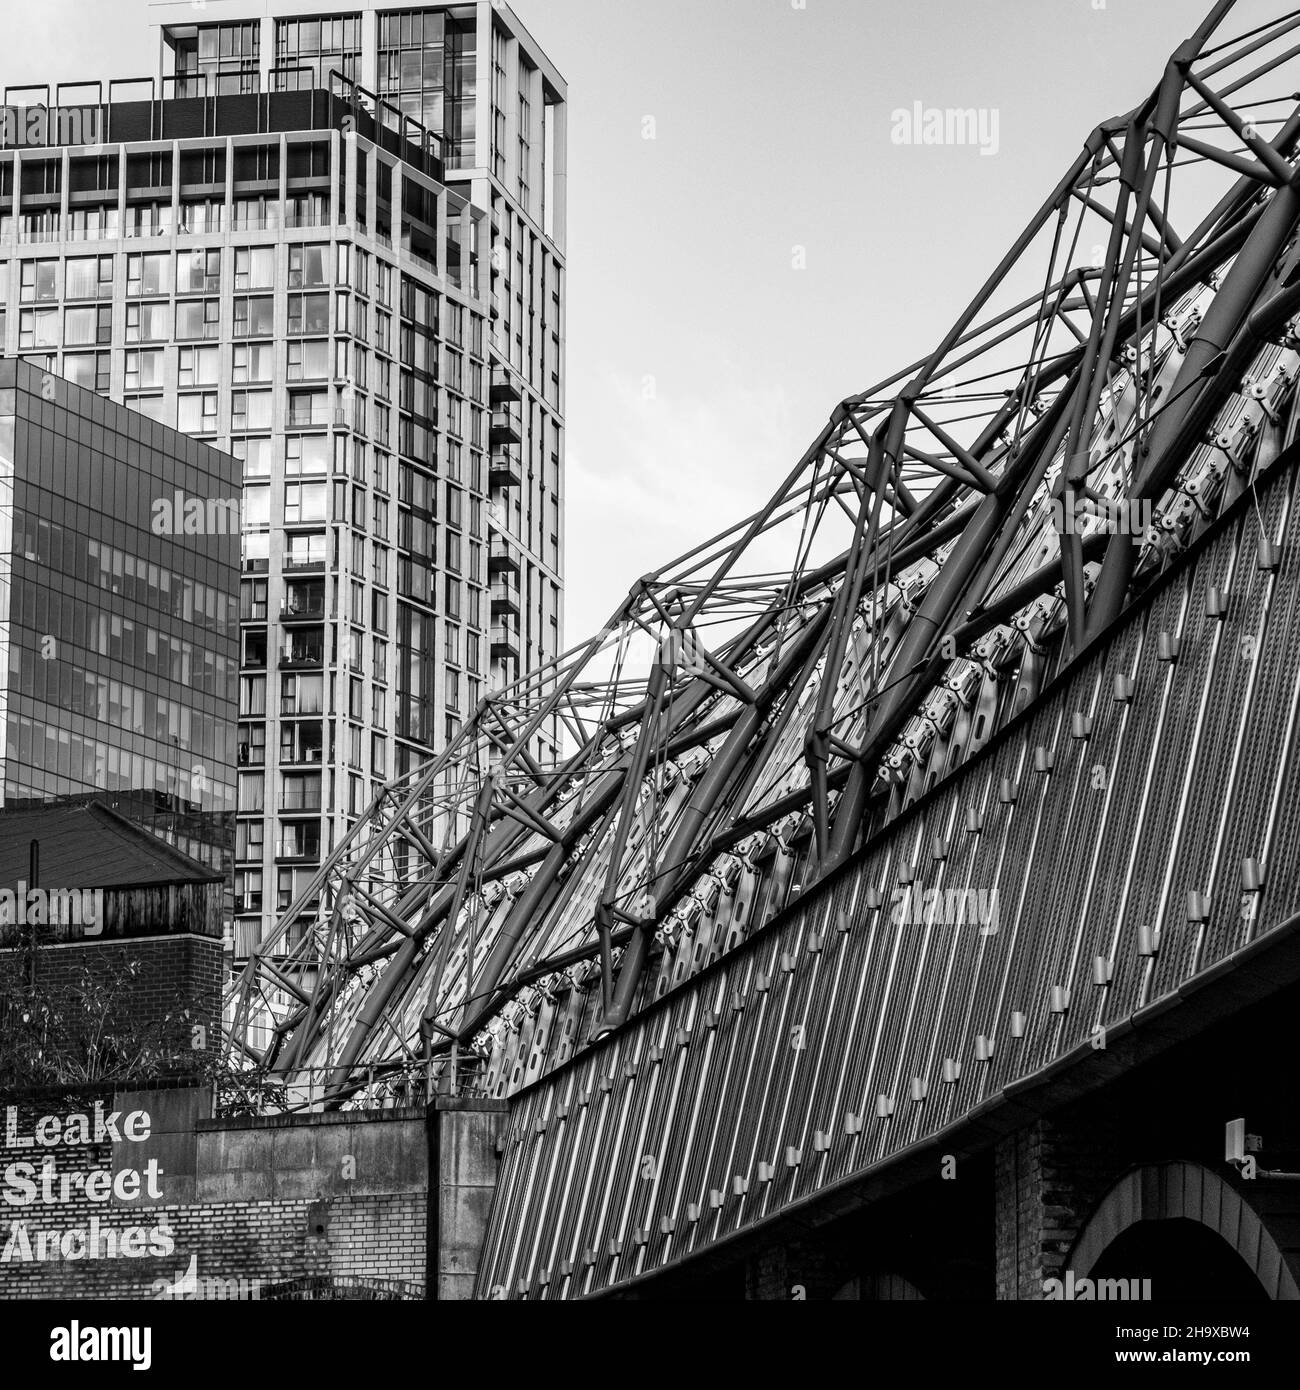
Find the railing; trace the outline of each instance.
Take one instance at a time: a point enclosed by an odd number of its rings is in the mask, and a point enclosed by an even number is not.
[[[300,604],[282,603],[280,609],[280,621],[301,622],[323,622],[325,615],[325,605],[323,597],[319,603]]]
[[[292,841],[276,843],[276,859],[284,861],[309,861],[314,862],[319,859],[320,849],[319,841],[312,844],[305,844]],[[309,808],[303,808],[303,814],[310,814]]]
[[[454,1081],[446,1060],[408,1062],[399,1066],[374,1067],[362,1072],[351,1090],[342,1097],[341,1109],[352,1111],[424,1110],[438,1094],[452,1094],[460,1098],[482,1098],[481,1068],[475,1058],[460,1058]],[[222,1118],[255,1117],[309,1113],[322,1107],[334,1069],[330,1068],[306,1068],[283,1074],[265,1070],[223,1066],[214,1081],[214,1115]]]

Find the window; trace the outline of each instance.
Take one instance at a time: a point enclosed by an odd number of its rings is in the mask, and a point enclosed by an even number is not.
[[[327,339],[315,340],[291,340],[288,344],[287,370],[288,380],[293,381],[328,378],[330,370],[329,343]]]
[[[277,197],[257,196],[235,198],[233,202],[233,227],[235,231],[250,230],[275,229],[281,225],[281,206]]]
[[[235,889],[236,911],[242,913],[260,913],[262,909],[263,893],[263,871],[241,870],[235,873]],[[241,801],[240,810],[246,809]],[[250,853],[249,858],[257,857]],[[241,790],[244,779],[241,778]]]
[[[238,808],[240,812],[257,812],[264,809],[265,779],[262,773],[241,774],[238,777]]]
[[[288,394],[288,424],[290,428],[298,428],[325,425],[329,422],[328,391],[290,390]]]
[[[163,362],[164,352],[160,349],[152,350],[128,350],[125,354],[125,390],[152,389],[160,389],[163,385]]]
[[[216,339],[220,337],[220,307],[218,299],[178,301],[176,305],[176,338],[181,339]]]
[[[169,337],[169,306],[165,303],[152,304],[132,304],[126,306],[126,343],[167,341]]]
[[[69,380],[82,387],[102,393],[110,391],[110,368],[111,358],[109,352],[86,352],[82,353],[66,353],[63,360],[63,375]]]
[[[216,386],[219,382],[219,349],[215,347],[182,347],[179,352],[178,384],[181,388],[207,386]]]
[[[132,297],[145,296],[159,296],[169,294],[171,289],[171,256],[167,253],[130,254],[127,259],[127,294]]]
[[[164,412],[165,408],[164,397],[160,394],[152,396],[144,395],[140,396],[128,395],[124,397],[124,402],[128,408],[154,421],[170,425],[173,420],[165,418]]]
[[[238,384],[271,382],[273,376],[274,350],[273,344],[235,344],[233,351],[233,381]]]
[[[58,309],[52,308],[39,310],[22,310],[20,314],[20,348],[26,349],[31,348],[54,347],[58,345]]]
[[[283,778],[283,792],[282,809],[287,811],[310,810],[319,810],[321,806],[321,779],[319,774],[290,774],[286,773]]]
[[[323,694],[324,686],[322,674],[295,673],[281,675],[281,714],[296,715],[319,714],[323,712]]]
[[[269,337],[273,335],[273,298],[269,296],[257,297],[236,297],[234,301],[234,327],[233,334],[234,338]]]
[[[170,203],[156,202],[148,202],[126,207],[125,230],[126,238],[137,238],[168,234],[172,231],[172,211]]]
[[[326,560],[326,537],[323,532],[300,533],[289,537],[286,550],[286,565],[296,567],[322,565]]]
[[[260,716],[266,713],[266,675],[261,675],[240,676],[240,699],[239,712],[241,716]]]
[[[327,472],[329,460],[329,441],[325,435],[310,436],[287,436],[285,442],[286,475],[291,477],[305,475],[323,474]]]
[[[184,233],[222,232],[223,228],[225,208],[224,199],[210,198],[184,199],[181,204],[178,230]]]
[[[265,629],[255,629],[242,632],[243,650],[241,665],[246,668],[253,668],[265,670],[267,663],[267,633]]]
[[[177,253],[176,262],[176,289],[178,293],[213,294],[220,291],[221,251],[218,247]]]
[[[242,519],[246,544],[249,539],[248,532],[269,530],[270,521],[270,488],[263,485],[253,485],[245,482],[242,503]]]
[[[242,820],[237,823],[236,860],[260,862],[263,854],[265,821],[260,820]],[[239,755],[241,764],[252,766],[265,766],[265,730],[263,726],[240,726]]]
[[[241,620],[250,621],[265,621],[267,617],[268,581],[263,579],[243,581],[241,585]]]
[[[111,298],[113,291],[113,258],[109,256],[70,258],[67,262],[67,283],[66,298],[71,299],[84,299]]]
[[[215,433],[217,429],[217,392],[205,392],[196,394],[183,394],[178,397],[178,428],[184,433]]]
[[[253,431],[270,429],[272,422],[272,393],[268,391],[233,391],[231,395],[232,407],[231,432]]]
[[[236,248],[235,253],[235,269],[234,290],[239,291],[274,289],[274,258],[275,250],[272,246],[251,248]]]
[[[118,236],[119,214],[116,206],[106,207],[91,207],[70,209],[68,215],[68,235],[70,240],[82,240],[103,239]]]
[[[52,301],[58,299],[58,260],[45,260],[43,261],[23,261],[21,268],[21,280],[20,299],[22,303]]]
[[[270,478],[272,454],[270,438],[254,438],[233,438],[231,445],[231,454],[243,463],[243,477],[246,482],[253,478]]]
[[[289,252],[288,289],[303,289],[327,285],[329,281],[327,271],[327,247],[323,245],[290,245]]]
[[[288,336],[321,335],[329,332],[328,314],[328,294],[289,294],[288,299]]]
[[[112,307],[107,305],[65,309],[64,340],[67,347],[84,346],[94,344],[106,344],[111,342],[111,329]]]
[[[284,524],[291,525],[325,522],[327,513],[326,507],[327,491],[325,483],[286,483],[285,492]]]

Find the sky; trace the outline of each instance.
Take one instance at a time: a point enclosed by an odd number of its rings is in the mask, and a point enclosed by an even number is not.
[[[935,346],[1101,120],[1134,107],[1155,85],[1168,57],[1205,15],[1211,0],[512,0],[512,6],[569,82],[566,642],[575,643],[602,626],[635,581],[759,506],[795,464],[839,401],[876,383]],[[153,70],[146,0],[3,0],[5,45],[0,67],[7,85],[143,75]],[[983,145],[933,146],[894,143],[895,111],[922,106],[983,111]],[[1281,0],[1242,0],[1218,33],[1227,39],[1288,8]]]

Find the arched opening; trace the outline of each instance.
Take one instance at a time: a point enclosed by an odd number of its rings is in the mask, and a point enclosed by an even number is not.
[[[1266,1302],[1270,1300],[1255,1272],[1219,1234],[1199,1222],[1184,1218],[1142,1221],[1126,1229],[1103,1252],[1087,1275],[1097,1283],[1106,1280],[1149,1280],[1152,1302],[1166,1302],[1212,1298],[1216,1302]]]
[[[1233,1301],[1295,1300],[1300,1298],[1295,1272],[1259,1212],[1245,1194],[1207,1167],[1186,1161],[1173,1161],[1131,1170],[1111,1188],[1081,1232],[1062,1271],[1076,1279],[1149,1280],[1152,1302],[1194,1298]]]

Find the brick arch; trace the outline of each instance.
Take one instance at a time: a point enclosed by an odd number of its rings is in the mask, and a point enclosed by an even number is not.
[[[1233,1185],[1202,1165],[1186,1161],[1172,1161],[1131,1169],[1110,1189],[1077,1238],[1062,1269],[1072,1269],[1078,1277],[1087,1277],[1115,1238],[1139,1222],[1182,1219],[1194,1221],[1219,1235],[1253,1272],[1270,1299],[1289,1302],[1300,1299],[1296,1267],[1267,1228],[1266,1216]]]

